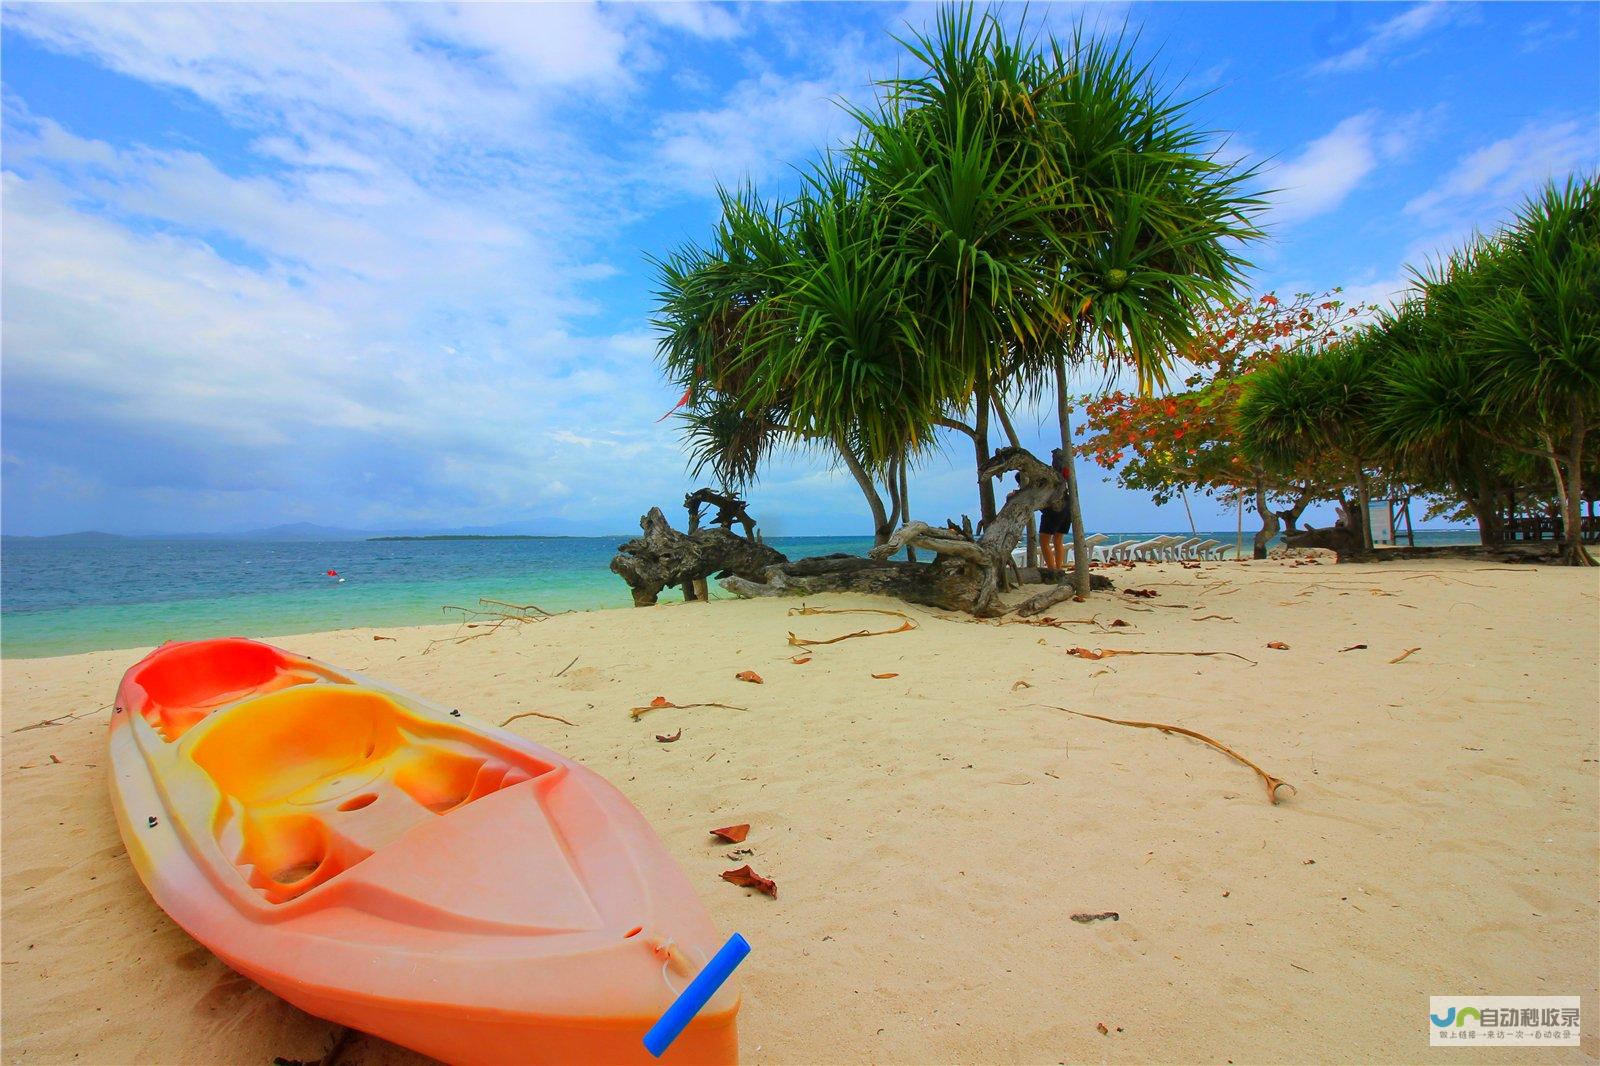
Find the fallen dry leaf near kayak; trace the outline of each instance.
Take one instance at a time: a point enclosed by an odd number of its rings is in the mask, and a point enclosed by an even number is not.
[[[1419,647],[1413,647],[1405,650],[1398,656],[1390,660],[1390,664],[1396,664],[1403,661],[1416,652],[1422,649]]]
[[[744,670],[735,675],[738,680],[749,683],[758,684],[763,684],[764,682],[761,676],[754,671]]]
[[[711,834],[729,843],[742,843],[747,837],[750,827],[747,823],[709,830]]]
[[[672,734],[655,734],[655,740],[663,744],[676,742],[681,738],[683,730],[681,728]]]
[[[738,886],[752,888],[775,899],[777,895],[777,886],[773,880],[756,874],[748,864],[738,869],[727,871],[721,874],[722,879]]]
[[[1282,641],[1271,641],[1266,644],[1266,647],[1273,650],[1290,650],[1290,646]]]
[[[891,679],[899,676],[898,673],[892,672],[887,673],[875,673],[870,676],[875,679]]]

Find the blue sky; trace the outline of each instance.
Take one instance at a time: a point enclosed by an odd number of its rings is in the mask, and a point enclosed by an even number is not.
[[[707,233],[716,181],[782,185],[791,166],[850,130],[836,100],[864,101],[901,59],[890,34],[929,20],[930,5],[762,5],[5,5],[3,35],[3,524],[6,532],[227,530],[301,521],[365,528],[515,524],[533,530],[608,532],[630,529],[649,504],[671,504],[690,486],[673,424],[654,421],[677,399],[654,369],[647,256]],[[1202,95],[1195,114],[1279,188],[1255,279],[1261,291],[1344,287],[1356,298],[1382,299],[1399,288],[1406,266],[1500,220],[1531,188],[1600,160],[1600,6],[1589,4],[1177,4],[1032,7],[1030,18],[1065,34],[1079,19],[1104,32],[1132,29],[1171,87]],[[849,477],[800,455],[773,465],[752,493],[753,509],[771,533],[862,533],[865,507]],[[1090,471],[1084,505],[1093,529],[1141,530],[1184,526],[1181,508],[1115,489]],[[972,509],[968,451],[954,444],[913,476],[917,515],[935,520]],[[1231,528],[1233,515],[1199,504],[1200,528]],[[1050,421],[1027,416],[1027,435],[1041,442]]]

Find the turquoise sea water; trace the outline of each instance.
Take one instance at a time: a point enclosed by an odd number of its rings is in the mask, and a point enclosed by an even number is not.
[[[365,626],[443,623],[461,618],[445,606],[475,607],[480,597],[556,610],[619,607],[632,603],[626,587],[607,567],[623,536],[518,540],[280,542],[253,541],[174,541],[114,538],[101,540],[6,538],[0,544],[0,656],[27,657],[154,645],[166,640],[222,635],[271,635]],[[770,539],[770,543],[791,558],[835,552],[864,554],[871,545],[869,538],[787,538]],[[1473,531],[1419,532],[1419,543],[1475,543]],[[1232,532],[1209,534],[1232,544]],[[338,570],[343,583],[325,576],[328,569]],[[1128,533],[1115,539],[1154,535]]]

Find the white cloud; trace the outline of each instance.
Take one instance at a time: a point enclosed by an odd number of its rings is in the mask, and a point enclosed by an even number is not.
[[[1314,69],[1316,73],[1344,73],[1366,69],[1391,55],[1403,45],[1420,37],[1429,31],[1442,26],[1458,16],[1467,5],[1439,0],[1428,0],[1411,7],[1373,27],[1361,43],[1341,53],[1322,60]]]
[[[1583,120],[1528,123],[1514,134],[1468,153],[1437,185],[1405,204],[1405,211],[1426,221],[1443,222],[1460,215],[1491,217],[1504,212],[1514,200],[1550,178],[1558,180],[1575,171],[1594,167],[1600,158],[1600,128],[1592,116]]]
[[[824,53],[829,59],[813,76],[796,79],[765,68],[738,83],[720,98],[718,107],[669,115],[656,127],[650,163],[656,174],[684,190],[706,190],[717,182],[730,187],[748,178],[759,185],[769,183],[817,149],[839,145],[856,126],[839,102],[845,98],[862,104],[872,98],[869,64],[858,39],[832,42]]]
[[[1383,147],[1376,138],[1377,116],[1369,112],[1345,119],[1328,133],[1310,142],[1299,155],[1266,172],[1266,181],[1279,190],[1274,196],[1273,220],[1284,225],[1298,222],[1337,208],[1345,199],[1378,165]]]

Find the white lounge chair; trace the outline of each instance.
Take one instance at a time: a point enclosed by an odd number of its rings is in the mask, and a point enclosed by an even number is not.
[[[1175,560],[1190,560],[1194,558],[1194,550],[1202,540],[1194,535],[1174,545],[1169,549],[1168,558]]]
[[[1206,539],[1195,545],[1192,550],[1194,558],[1203,559],[1215,559],[1219,550],[1225,547],[1223,542],[1212,539]]]
[[[1149,553],[1176,543],[1179,538],[1169,535],[1161,535],[1141,541],[1124,541],[1111,546],[1108,556],[1113,562],[1147,557]]]

